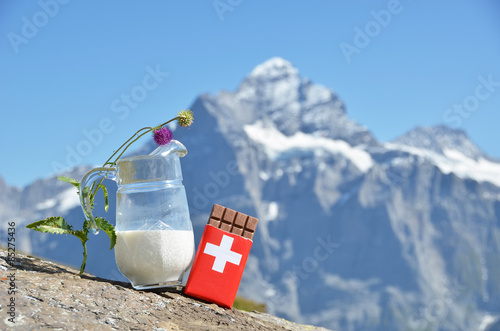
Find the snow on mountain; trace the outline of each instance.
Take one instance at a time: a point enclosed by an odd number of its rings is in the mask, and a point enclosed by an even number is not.
[[[255,68],[234,92],[222,91],[215,95],[200,95],[191,106],[196,121],[190,129],[175,129],[174,136],[188,148],[188,155],[180,160],[197,243],[214,202],[257,217],[260,221],[239,291],[241,295],[266,303],[270,312],[297,321],[343,330],[494,330],[500,317],[500,163],[484,154],[463,132],[441,126],[416,129],[390,143],[379,143],[367,129],[348,117],[344,104],[334,92],[301,76],[291,63],[281,58],[272,58]],[[70,223],[79,224],[83,215],[68,184],[59,182],[53,177],[38,181],[22,189],[10,188],[0,179],[0,221],[15,220],[19,223],[19,241],[25,250],[75,265],[82,261],[77,239],[23,231],[22,224],[61,212]],[[102,277],[124,280],[117,270],[107,237],[98,235],[89,241],[88,271]],[[150,141],[134,153],[149,154],[156,146]],[[82,178],[85,169],[75,169],[69,177]],[[115,210],[111,199],[110,212],[104,215],[113,223]],[[116,188],[111,184],[109,188],[111,198]],[[0,233],[0,239],[6,237],[4,228]]]
[[[400,151],[414,155],[426,160],[436,165],[444,174],[448,174],[452,173],[461,178],[469,178],[481,182],[489,182],[500,187],[500,162],[496,162],[487,156],[469,139],[464,131],[440,126],[433,127],[419,127],[396,139],[392,142],[383,145],[389,150]]]
[[[395,139],[392,143],[399,145],[403,145],[432,151],[438,154],[444,154],[445,150],[454,150],[462,154],[468,158],[475,160],[485,157],[485,154],[472,142],[464,131],[459,129],[454,129],[440,125],[441,126],[423,127],[418,127],[403,135]]]
[[[269,59],[263,63],[256,66],[253,70],[248,76],[247,79],[257,78],[266,81],[274,81],[286,80],[287,77],[290,76],[298,77],[298,70],[288,61],[282,58],[278,57],[274,57]]]
[[[50,209],[54,210],[58,214],[64,214],[74,208],[80,207],[80,203],[79,198],[77,194],[75,194],[75,188],[68,188],[68,189],[58,194],[53,198],[49,198],[43,201],[36,204],[34,209],[41,211]]]
[[[244,130],[250,139],[262,145],[267,155],[273,159],[287,152],[300,151],[313,151],[319,153],[326,151],[335,154],[341,154],[358,168],[361,172],[366,172],[372,167],[373,162],[369,153],[359,148],[351,146],[343,140],[335,140],[300,132],[295,133],[293,136],[286,136],[274,128],[264,128],[262,122],[257,122],[254,124],[244,126]]]
[[[482,182],[489,182],[497,186],[500,186],[500,163],[491,161],[483,157],[479,157],[476,159],[471,158],[454,149],[443,148],[439,154],[434,151],[422,148],[413,147],[391,143],[386,143],[384,146],[388,149],[401,151],[418,156],[436,165],[444,174],[448,174],[452,173],[461,178],[467,178]]]
[[[272,109],[282,109],[286,106],[289,107],[286,112],[293,113],[298,111],[298,105],[296,102],[299,98],[299,88],[301,84],[301,79],[296,68],[295,68],[287,61],[280,58],[273,58],[256,67],[242,83],[235,99],[236,102],[253,102],[257,97],[262,102],[266,102],[268,107]]]

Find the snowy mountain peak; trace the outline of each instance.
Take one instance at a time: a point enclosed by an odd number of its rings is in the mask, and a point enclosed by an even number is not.
[[[288,61],[282,58],[278,57],[273,57],[261,64],[256,66],[252,72],[250,73],[249,77],[253,78],[262,77],[268,79],[281,79],[285,77],[298,76],[298,70]]]
[[[220,126],[240,130],[242,126],[254,123],[257,121],[270,122],[282,133],[287,136],[292,136],[299,132],[317,135],[330,138],[343,140],[354,146],[363,144],[370,145],[376,144],[375,140],[368,130],[346,116],[344,104],[334,92],[328,87],[313,83],[308,79],[299,75],[299,71],[288,61],[282,58],[274,57],[256,66],[250,74],[244,78],[238,89],[234,92],[222,91],[214,97],[206,97],[202,101],[209,112],[218,119]]]
[[[297,108],[297,105],[293,105],[300,99],[300,88],[302,84],[302,80],[296,68],[289,62],[281,58],[274,57],[255,67],[251,73],[244,79],[239,88],[236,95],[236,99],[244,102],[260,100],[271,108],[271,110],[287,108],[285,109]]]
[[[444,155],[449,150],[459,152],[469,158],[476,160],[485,156],[478,146],[474,144],[463,130],[455,129],[440,125],[442,126],[418,127],[403,135],[395,139],[392,143],[413,147],[426,149]]]

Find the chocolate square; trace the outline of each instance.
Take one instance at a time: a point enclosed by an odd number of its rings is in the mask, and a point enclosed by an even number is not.
[[[224,231],[230,232],[244,237],[252,240],[258,223],[258,219],[244,214],[217,204],[214,204],[212,210],[208,223]]]
[[[218,219],[216,220],[221,220],[225,210],[225,208],[217,204],[214,204],[213,207],[211,214],[211,218]]]

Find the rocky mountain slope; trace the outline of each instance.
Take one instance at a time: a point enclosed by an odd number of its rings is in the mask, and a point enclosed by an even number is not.
[[[296,324],[264,313],[241,311],[237,309],[226,309],[185,296],[179,288],[151,291],[136,291],[127,283],[112,281],[88,275],[78,276],[78,271],[49,261],[17,254],[12,265],[7,264],[7,252],[0,249],[0,269],[9,271],[10,276],[0,279],[1,297],[0,311],[4,317],[0,323],[2,329],[17,330],[42,330],[53,329],[76,330],[196,330],[277,330],[284,331],[327,330],[323,328]],[[10,283],[15,283],[16,290],[9,295]]]
[[[440,126],[416,129],[389,143],[378,142],[368,130],[348,117],[343,103],[334,92],[300,76],[297,69],[281,58],[273,58],[258,66],[244,79],[236,91],[199,96],[191,107],[195,115],[195,124],[189,129],[176,130],[174,136],[188,148],[189,154],[181,160],[190,209],[197,242],[214,202],[259,218],[260,222],[240,288],[240,295],[266,303],[271,313],[299,322],[346,330],[485,330],[500,321],[500,163],[484,154],[462,131]],[[59,212],[78,223],[82,216],[74,193],[66,186],[57,189],[52,179],[32,184],[54,187],[50,195],[35,195],[35,188],[14,189],[12,194],[0,196],[1,220],[17,219],[20,225],[37,218]],[[23,231],[20,245],[29,251],[42,251],[45,256],[76,265],[80,262],[79,243],[72,238],[53,238]],[[88,270],[96,275],[113,279],[122,279],[113,262],[113,252],[104,252],[108,244],[106,236],[97,236],[89,242]],[[27,191],[33,192],[30,202],[17,209],[9,209],[10,203],[19,207]],[[148,142],[135,153],[144,154],[154,150],[154,142]],[[113,209],[106,217],[113,220]]]

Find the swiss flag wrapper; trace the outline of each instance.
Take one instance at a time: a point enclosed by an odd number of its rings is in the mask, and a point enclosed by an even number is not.
[[[206,224],[193,264],[191,271],[184,290],[185,294],[210,302],[212,302],[222,307],[231,308],[233,304],[252,244],[252,240],[220,229],[212,225]]]

